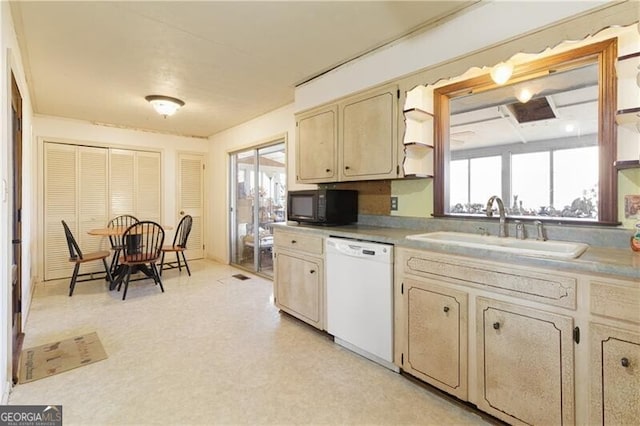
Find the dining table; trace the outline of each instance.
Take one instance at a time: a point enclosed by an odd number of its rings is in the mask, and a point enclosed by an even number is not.
[[[88,235],[104,237],[118,236],[122,236],[129,227],[130,226],[115,226],[111,227],[99,228],[90,229],[87,233]],[[122,264],[118,262],[114,270],[111,272],[113,279],[109,286],[109,290],[114,290],[123,280],[126,273],[126,269]],[[141,272],[146,276],[138,279],[142,279],[153,278],[153,272],[145,265],[136,265],[135,269],[132,273]],[[139,239],[139,234],[137,238],[124,242],[130,249],[140,246]],[[173,226],[167,225],[169,226],[162,226],[163,230],[172,230]]]

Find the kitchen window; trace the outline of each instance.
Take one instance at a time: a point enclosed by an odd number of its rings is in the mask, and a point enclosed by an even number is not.
[[[458,152],[450,164],[450,213],[455,214],[485,214],[487,193],[499,195],[504,201],[508,214],[514,216],[558,216],[597,220],[598,148],[594,146],[568,148],[516,153],[506,152],[501,155],[462,158],[465,152]],[[572,167],[578,163],[582,167]]]

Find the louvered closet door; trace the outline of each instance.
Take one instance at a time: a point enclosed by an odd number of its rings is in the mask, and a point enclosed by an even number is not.
[[[110,246],[108,239],[86,234],[91,229],[104,227],[108,221],[108,190],[107,186],[108,176],[108,150],[104,148],[86,147],[78,147],[79,168],[78,202],[79,206],[79,228],[76,237],[83,252],[91,252],[101,250],[108,250]],[[103,271],[103,265],[99,262],[90,262],[82,266],[81,272]]]
[[[151,220],[160,223],[161,226],[166,224],[161,223],[161,173],[160,154],[151,152],[136,152],[136,216],[141,220]]]
[[[136,211],[135,206],[135,151],[111,149],[110,154],[110,215],[109,219],[124,214],[135,215]]]
[[[69,252],[61,220],[65,220],[76,237],[78,228],[77,215],[77,147],[53,143],[44,143],[44,150],[44,280],[50,280],[71,276],[73,268],[68,260]]]
[[[191,215],[193,219],[192,229],[189,237],[185,254],[188,259],[197,259],[202,258],[204,254],[203,246],[204,242],[203,211],[204,161],[203,156],[183,154],[179,154],[178,187],[178,192],[177,196],[178,204],[178,210],[177,221],[181,220],[184,215]]]

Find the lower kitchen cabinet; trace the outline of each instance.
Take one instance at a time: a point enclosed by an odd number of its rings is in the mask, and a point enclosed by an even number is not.
[[[290,314],[320,329],[324,327],[323,303],[324,281],[324,263],[322,258],[303,255],[285,251],[276,251],[274,259],[275,270],[274,279],[274,294],[277,307]]]
[[[426,279],[422,280],[406,279],[403,282],[403,292],[405,307],[407,314],[407,334],[403,368],[407,372],[445,391],[462,399],[467,399],[467,293],[440,286]]]
[[[591,351],[590,370],[592,375],[591,380],[591,404],[590,419],[593,424],[614,425],[637,425],[640,421],[640,334],[614,327],[592,323],[590,327],[591,341]]]
[[[573,318],[500,301],[479,297],[477,301],[477,324],[478,408],[512,424],[568,425],[574,423],[574,365],[573,342]]]

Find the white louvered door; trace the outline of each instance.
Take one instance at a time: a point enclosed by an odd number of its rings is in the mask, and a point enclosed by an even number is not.
[[[188,239],[185,255],[189,260],[202,258],[204,255],[203,202],[204,170],[204,156],[184,154],[179,154],[178,181],[177,191],[178,209],[177,221],[180,221],[184,215],[191,215],[193,219],[192,229]]]
[[[161,218],[161,185],[160,154],[152,152],[136,152],[136,190],[137,194],[136,199],[137,204],[136,209],[136,217],[141,220],[150,220],[159,223],[162,227]]]
[[[162,202],[160,153],[73,145],[61,143],[44,142],[44,239],[43,270],[44,280],[66,278],[72,276],[73,266],[69,261],[69,252],[61,220],[66,220],[83,253],[109,249],[109,239],[88,235],[90,229],[105,227],[110,219],[120,214],[131,214],[142,220],[151,220],[161,223]],[[81,273],[102,271],[103,267],[98,261],[81,265]]]
[[[110,156],[110,219],[123,214],[135,215],[135,151],[115,149],[110,149]]]
[[[92,229],[104,227],[108,221],[108,150],[104,148],[88,147],[78,147],[78,160],[79,181],[78,190],[79,218],[79,226],[76,237],[83,252],[91,252],[101,250],[108,250],[110,246],[108,238],[89,235],[87,232]],[[101,262],[90,262],[82,266],[81,272],[96,272],[105,270]]]
[[[117,149],[110,149],[110,183],[109,187],[110,193],[110,218],[125,214],[133,215],[140,220],[151,220],[161,224],[161,206],[162,202],[161,185],[161,160],[160,153]]]
[[[69,253],[63,227],[60,221],[64,220],[76,237],[77,235],[77,185],[78,181],[77,164],[77,148],[73,146],[51,143],[44,143],[44,250],[44,279],[49,280],[71,276],[73,268],[69,260]]]

